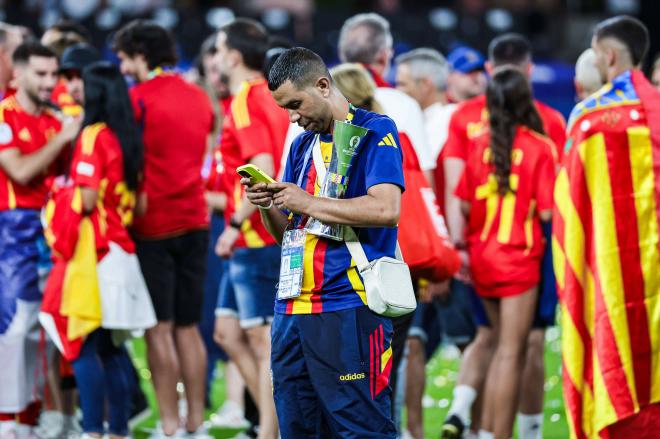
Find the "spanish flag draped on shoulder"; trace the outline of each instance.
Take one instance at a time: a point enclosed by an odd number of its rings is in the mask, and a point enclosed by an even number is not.
[[[569,122],[569,135],[563,163],[555,186],[552,245],[562,313],[563,387],[571,438],[647,437],[651,425],[660,425],[660,328],[660,96],[638,70],[626,71],[575,108]]]

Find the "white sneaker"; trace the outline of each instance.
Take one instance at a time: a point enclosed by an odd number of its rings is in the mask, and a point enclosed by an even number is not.
[[[203,425],[196,430],[196,431],[191,433],[189,432],[185,432],[183,437],[186,439],[214,439],[214,437],[208,434],[207,428]]]
[[[66,416],[64,419],[64,424],[60,439],[80,439],[81,435],[83,434],[82,429],[76,417],[74,416]]]
[[[64,430],[65,418],[61,412],[54,411],[44,411],[40,414],[38,426],[34,429],[34,432],[44,439],[55,439],[60,438]]]
[[[244,417],[244,413],[241,407],[233,401],[226,401],[218,410],[216,413],[211,415],[210,420],[212,426],[221,428],[242,429],[248,428],[250,426],[250,422]]]
[[[163,431],[159,420],[156,426],[148,437],[148,439],[174,439],[174,438],[178,439],[184,437],[185,431],[179,428],[173,435],[166,435]]]

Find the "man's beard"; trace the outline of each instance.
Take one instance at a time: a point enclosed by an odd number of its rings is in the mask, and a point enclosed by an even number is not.
[[[27,96],[36,106],[41,107],[46,107],[50,108],[59,109],[56,104],[53,103],[50,98],[44,100],[39,97],[38,94],[28,90],[26,93]]]

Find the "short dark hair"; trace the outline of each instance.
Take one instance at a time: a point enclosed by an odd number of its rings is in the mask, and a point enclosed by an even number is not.
[[[132,57],[139,54],[145,57],[149,70],[161,66],[172,66],[176,64],[177,60],[175,42],[171,33],[161,26],[151,21],[147,20],[138,19],[132,21],[120,29],[114,36],[112,46],[115,52],[121,51]]]
[[[643,62],[649,49],[649,35],[648,30],[644,24],[639,20],[633,17],[625,15],[621,15],[604,20],[597,25],[594,31],[594,37],[599,41],[605,38],[613,38],[625,45],[632,58],[633,65],[638,65]]]
[[[510,64],[519,65],[530,60],[532,53],[532,48],[530,42],[522,35],[515,33],[506,33],[493,39],[489,45],[488,50],[488,55],[490,62],[497,66]]]
[[[265,27],[255,20],[246,18],[238,18],[218,30],[226,35],[226,44],[228,48],[236,50],[242,55],[243,62],[248,68],[261,71],[263,68],[265,57],[269,42],[268,33]]]
[[[282,84],[288,80],[292,82],[294,86],[299,89],[308,85],[312,85],[312,81],[316,81],[321,76],[325,76],[332,82],[331,76],[324,62],[320,56],[311,50],[301,47],[294,47],[280,54],[270,69],[268,76],[268,86],[271,91],[277,90]]]
[[[35,57],[57,58],[57,57],[54,51],[38,42],[32,41],[21,44],[17,47],[12,56],[13,65],[24,64],[28,63],[30,57],[37,56]]]

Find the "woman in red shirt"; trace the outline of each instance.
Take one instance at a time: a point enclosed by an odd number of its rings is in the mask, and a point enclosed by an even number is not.
[[[470,152],[464,173],[456,190],[468,222],[466,237],[473,283],[484,304],[494,331],[498,336],[497,348],[488,372],[482,428],[497,438],[511,438],[518,398],[527,337],[532,324],[538,293],[541,263],[544,247],[542,224],[551,220],[555,172],[552,143],[544,134],[542,121],[534,105],[530,88],[523,74],[511,68],[500,71],[494,75],[487,89],[487,106],[490,121],[489,128],[477,141],[474,149]]]
[[[138,177],[142,169],[143,149],[140,135],[133,118],[127,88],[122,75],[114,65],[100,61],[83,70],[85,106],[83,127],[74,150],[70,176],[75,189],[80,191],[83,213],[93,222],[98,262],[96,268],[100,293],[102,313],[101,327],[86,336],[79,355],[72,363],[79,390],[83,429],[87,438],[102,437],[105,432],[104,424],[106,403],[108,410],[108,433],[111,439],[129,436],[128,421],[131,387],[131,371],[127,368],[125,348],[110,331],[146,329],[156,324],[155,314],[135,252],[135,245],[126,229],[132,221]]]

